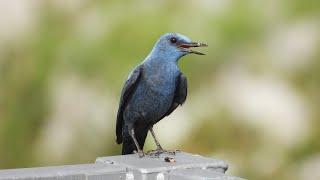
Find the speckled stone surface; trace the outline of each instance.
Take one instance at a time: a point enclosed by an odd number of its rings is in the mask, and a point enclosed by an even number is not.
[[[0,180],[105,180],[168,180],[203,180],[240,180],[241,178],[236,177],[225,174],[225,172],[228,168],[228,166],[224,161],[220,160],[187,153],[180,152],[175,155],[167,154],[166,153],[162,154],[158,157],[152,157],[146,156],[141,158],[137,155],[133,154],[131,155],[115,156],[103,157],[97,158],[95,163],[91,164],[70,165],[60,166],[14,169],[0,170]],[[172,158],[171,162],[164,161],[166,157]]]
[[[141,173],[150,173],[166,171],[171,171],[177,169],[184,169],[197,168],[206,169],[210,168],[224,173],[227,170],[228,166],[225,162],[220,160],[209,158],[204,157],[197,155],[181,152],[179,152],[174,155],[169,154],[165,153],[161,154],[159,157],[155,157],[145,156],[141,158],[137,155],[133,155],[113,156],[107,157],[97,158],[96,163],[114,164],[128,168],[128,169],[137,171]],[[166,162],[165,159],[166,157],[170,157],[174,159],[175,162]]]

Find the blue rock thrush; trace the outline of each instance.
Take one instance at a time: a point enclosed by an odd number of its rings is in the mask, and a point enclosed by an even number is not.
[[[131,73],[126,81],[122,90],[118,112],[117,116],[116,131],[117,138],[116,141],[119,144],[123,143],[122,154],[130,154],[134,152],[138,153],[140,157],[146,154],[142,151],[149,129],[157,146],[156,154],[159,154],[166,151],[162,148],[157,139],[153,130],[153,125],[173,112],[177,107],[185,102],[187,94],[187,78],[181,73],[177,64],[179,59],[184,56],[191,53],[201,55],[205,54],[189,49],[192,47],[202,47],[208,45],[197,42],[193,42],[187,37],[177,33],[167,33],[158,40],[150,53],[143,62],[136,67]]]

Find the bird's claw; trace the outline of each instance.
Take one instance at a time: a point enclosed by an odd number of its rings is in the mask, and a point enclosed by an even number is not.
[[[179,152],[181,151],[179,150],[166,150],[158,148],[159,149],[153,150],[151,150],[146,153],[146,155],[150,156],[151,157],[158,157],[161,155],[159,154],[166,153],[172,155],[174,155]]]
[[[180,150],[179,150],[164,150],[164,153],[167,153],[171,155],[177,155],[175,154],[180,152]]]
[[[150,156],[151,157],[159,157],[160,154],[163,153],[161,150],[157,149],[158,150],[151,150],[146,153],[146,155]]]
[[[145,153],[141,150],[137,150],[139,151],[134,151],[135,154],[138,154],[139,158],[141,158],[145,156]]]

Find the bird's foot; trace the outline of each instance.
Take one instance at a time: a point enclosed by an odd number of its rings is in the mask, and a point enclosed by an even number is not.
[[[175,149],[177,150],[163,150],[163,152],[171,155],[177,155],[175,154],[181,152],[182,151]]]
[[[150,156],[151,157],[158,158],[159,157],[161,153],[164,153],[159,149],[155,149],[157,150],[151,150],[146,153],[146,155]]]
[[[165,150],[161,148],[159,148],[155,150],[151,150],[146,153],[146,155],[147,155],[151,157],[158,157],[161,155],[159,154],[166,153],[172,155],[174,155],[179,152],[181,151],[179,150]]]
[[[136,151],[135,149],[134,153],[137,154],[138,154],[139,158],[141,158],[145,156],[146,154],[141,150]]]

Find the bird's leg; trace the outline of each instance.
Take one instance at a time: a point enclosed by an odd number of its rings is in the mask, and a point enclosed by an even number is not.
[[[140,147],[136,139],[134,130],[133,127],[130,131],[131,133],[130,134],[137,148],[137,152],[134,152],[138,154],[140,158],[144,156],[144,153]]]
[[[155,143],[157,147],[157,150],[159,150],[163,151],[163,149],[156,137],[156,136],[153,130],[153,128],[151,125],[150,131],[154,140]]]
[[[149,130],[150,130],[151,133],[155,143],[157,147],[157,149],[155,150],[149,151],[147,154],[149,155],[158,157],[161,153],[167,153],[175,155],[176,151],[177,152],[179,151],[175,150],[172,151],[164,150],[157,139],[155,134],[153,130],[153,129],[152,125]]]

